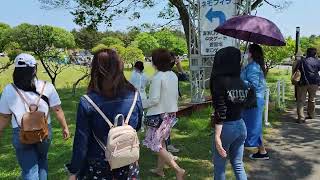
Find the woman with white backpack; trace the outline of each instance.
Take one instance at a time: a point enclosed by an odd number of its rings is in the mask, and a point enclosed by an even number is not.
[[[118,180],[137,179],[139,173],[137,161],[139,158],[139,142],[136,131],[140,130],[143,111],[141,99],[133,85],[126,80],[123,70],[124,68],[123,63],[116,52],[110,49],[103,49],[95,53],[91,66],[91,77],[87,94],[81,98],[78,108],[72,158],[71,163],[66,166],[70,174],[69,180],[82,179],[101,179],[109,180],[116,179]]]

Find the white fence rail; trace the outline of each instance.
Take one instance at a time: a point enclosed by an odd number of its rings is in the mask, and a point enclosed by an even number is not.
[[[276,98],[276,107],[279,108],[284,107],[285,105],[285,100],[286,84],[284,80],[278,80],[276,84],[275,90],[274,88],[272,92],[269,87],[266,89],[265,98],[265,105],[264,122],[265,126],[269,126],[271,125],[269,121],[269,105],[271,92],[276,95],[275,100]]]

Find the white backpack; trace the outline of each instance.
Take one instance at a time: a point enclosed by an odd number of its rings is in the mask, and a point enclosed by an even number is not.
[[[138,91],[135,94],[133,103],[126,118],[125,122],[123,122],[124,118],[123,114],[118,114],[115,118],[114,125],[110,121],[95,103],[86,95],[84,96],[88,101],[103,118],[108,124],[110,128],[107,141],[107,145],[105,147],[104,143],[99,140],[93,132],[94,137],[100,146],[105,152],[106,159],[109,163],[111,170],[126,166],[136,162],[139,160],[139,141],[137,133],[135,129],[128,124],[136,103],[138,95]],[[122,120],[122,126],[117,126],[119,118],[123,119]]]

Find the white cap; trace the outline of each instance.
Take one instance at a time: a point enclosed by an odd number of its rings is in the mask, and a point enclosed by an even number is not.
[[[30,54],[22,53],[23,54],[19,54],[15,59],[15,67],[21,68],[22,67],[35,67],[37,63],[35,58],[31,55]]]

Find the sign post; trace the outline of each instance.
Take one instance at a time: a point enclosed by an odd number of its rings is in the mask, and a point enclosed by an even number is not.
[[[214,29],[223,24],[227,20],[232,17],[236,15],[237,5],[237,0],[200,0],[200,37],[201,55],[208,56],[212,56],[220,49],[229,46],[235,46],[237,41],[233,38],[222,35],[218,33],[214,32]]]

